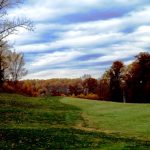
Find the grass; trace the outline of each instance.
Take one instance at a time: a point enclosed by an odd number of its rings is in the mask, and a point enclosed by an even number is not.
[[[91,150],[95,149],[108,150],[120,150],[125,149],[142,150],[148,150],[150,145],[149,135],[149,130],[148,125],[150,125],[148,121],[149,110],[148,112],[149,105],[136,105],[124,104],[105,102],[101,102],[70,98],[54,97],[37,98],[27,97],[19,95],[13,94],[0,94],[0,149],[5,150],[11,149],[20,150],[27,150],[31,149],[36,150],[63,149],[87,149]],[[135,122],[140,123],[134,128],[136,129],[132,128],[132,122],[134,122],[129,119],[134,118],[134,116],[139,116],[139,122],[137,118]],[[122,118],[127,117],[126,119],[131,121],[126,125],[121,125],[126,121]],[[131,109],[135,114],[130,113]],[[146,111],[137,111],[141,109]],[[142,127],[140,131],[140,126]],[[123,131],[123,126],[125,128]],[[133,130],[132,132],[129,130]]]
[[[77,107],[81,109],[84,115],[86,115],[88,122],[88,127],[90,128],[94,128],[98,130],[105,131],[103,132],[116,133],[125,136],[129,136],[143,139],[148,140],[150,140],[150,104],[127,104],[111,102],[103,102],[81,99],[69,98],[65,98],[61,101],[67,104],[70,104]]]
[[[68,125],[70,126],[74,124],[82,119],[79,109],[74,106],[69,106],[71,105],[64,104],[59,101],[60,97],[39,98],[24,97],[24,96],[8,94],[0,94],[0,103],[1,107],[0,114],[1,114],[0,121],[0,127],[6,128],[13,127],[20,127],[18,128],[29,127],[35,128],[48,127],[54,125]]]

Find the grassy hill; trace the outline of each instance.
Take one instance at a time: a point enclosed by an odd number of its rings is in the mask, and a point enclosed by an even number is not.
[[[127,149],[140,149],[148,150],[150,145],[150,128],[149,130],[150,122],[149,118],[150,110],[150,104],[125,104],[106,102],[102,102],[70,98],[54,97],[36,98],[26,97],[18,95],[12,94],[0,94],[0,149],[4,150],[13,149],[17,150],[18,149],[34,149],[32,150],[55,149],[101,149],[105,150],[112,149],[116,150]]]

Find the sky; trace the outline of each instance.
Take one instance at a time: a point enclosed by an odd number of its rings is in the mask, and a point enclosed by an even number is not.
[[[8,38],[9,42],[14,44],[14,48],[18,52],[24,53],[24,56],[26,64],[25,66],[28,71],[28,75],[23,79],[38,79],[61,78],[75,78],[83,76],[85,74],[91,74],[92,77],[99,78],[111,65],[113,61],[120,60],[127,64],[131,63],[136,55],[140,52],[150,51],[150,0],[77,0],[26,0],[23,4],[16,8],[14,8],[9,11],[9,15],[11,18],[22,17],[26,17],[32,21],[35,28],[34,32],[30,32],[24,29],[19,29],[18,34],[12,35]]]

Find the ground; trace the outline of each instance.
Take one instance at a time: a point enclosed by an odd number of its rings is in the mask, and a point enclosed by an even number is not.
[[[41,97],[37,98],[29,97],[13,94],[0,94],[0,139],[0,149],[4,150],[13,149],[17,150],[24,149],[42,150],[47,149],[87,149],[118,150],[127,149],[148,150],[150,146],[150,121],[149,117],[150,111],[150,104],[129,104],[106,102],[78,99],[74,98],[58,97]]]

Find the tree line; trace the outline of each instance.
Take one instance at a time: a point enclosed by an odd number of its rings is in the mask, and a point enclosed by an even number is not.
[[[137,103],[150,103],[150,53],[146,52],[142,52],[136,56],[134,61],[130,65],[126,65],[121,61],[114,61],[109,69],[98,79],[93,78],[89,75],[85,75],[80,78],[74,79],[60,79],[38,80],[29,80],[19,81],[16,83],[9,81],[5,82],[3,86],[3,90],[7,92],[16,92],[27,95],[32,96],[45,96],[49,95],[54,96],[68,96],[84,98],[88,99],[92,99],[110,101],[120,102]]]

